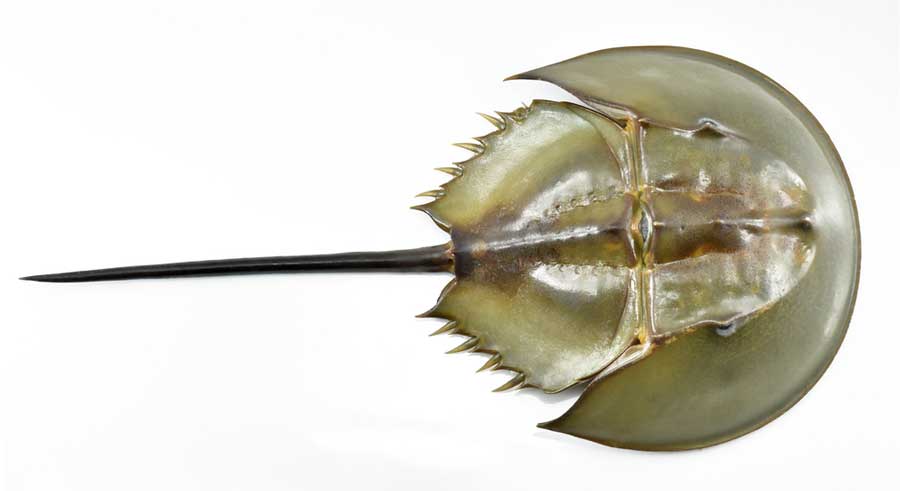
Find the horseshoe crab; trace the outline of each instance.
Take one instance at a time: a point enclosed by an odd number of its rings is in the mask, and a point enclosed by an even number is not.
[[[858,222],[851,188],[840,158],[824,130],[800,102],[772,80],[740,63],[706,52],[676,47],[625,47],[594,52],[510,77],[554,83],[575,95],[583,104],[539,100],[512,112],[484,117],[498,129],[461,146],[475,153],[469,160],[441,169],[454,177],[438,189],[422,194],[435,200],[418,206],[451,236],[446,245],[401,251],[207,261],[110,269],[26,277],[30,280],[61,282],[214,274],[317,270],[449,271],[455,276],[426,315],[449,321],[436,332],[463,334],[468,339],[451,352],[474,351],[491,355],[483,368],[511,370],[513,378],[497,390],[529,387],[553,393],[586,382],[582,396],[563,416],[539,426],[614,446],[650,450],[695,449],[732,439],[766,424],[798,401],[822,375],[839,347],[848,326],[858,281],[860,255]]]

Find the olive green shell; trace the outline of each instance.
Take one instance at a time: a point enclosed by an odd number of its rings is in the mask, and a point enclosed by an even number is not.
[[[516,372],[504,389],[527,386],[553,392],[590,380],[582,396],[566,414],[540,426],[614,446],[653,450],[698,448],[722,442],[758,428],[794,404],[820,377],[837,351],[849,323],[859,272],[859,230],[851,189],[839,157],[823,129],[799,101],[769,79],[744,65],[706,52],[673,47],[635,47],[600,51],[511,77],[549,81],[575,94],[585,105],[542,101],[492,119],[498,130],[466,145],[476,156],[447,170],[456,177],[428,195],[436,200],[420,207],[451,235],[455,277],[428,315],[451,321],[441,331],[469,336],[459,349],[493,354],[486,366]]]

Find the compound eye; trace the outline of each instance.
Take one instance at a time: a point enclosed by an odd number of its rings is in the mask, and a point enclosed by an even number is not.
[[[735,333],[738,328],[737,324],[733,322],[724,326],[720,326],[716,328],[716,333],[720,336],[724,337],[728,337]]]

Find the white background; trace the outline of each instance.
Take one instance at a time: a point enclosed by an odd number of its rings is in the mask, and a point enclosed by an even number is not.
[[[422,2],[388,6],[384,2],[82,1],[5,1],[0,2],[0,448],[0,490],[361,489],[622,489],[623,485],[661,489],[898,489],[897,275],[898,16],[896,2],[565,2]],[[864,244],[862,282],[850,333],[830,369],[810,394],[777,421],[743,438],[704,451],[648,453],[613,449],[534,428],[564,411],[578,395],[492,394],[506,375],[472,373],[484,360],[475,355],[442,355],[458,338],[426,336],[440,323],[412,317],[432,304],[449,275],[283,275],[63,285],[19,282],[17,276],[106,266],[212,258],[414,247],[447,240],[424,214],[408,210],[416,193],[432,188],[447,177],[430,169],[467,156],[448,144],[490,130],[474,111],[510,110],[533,98],[572,99],[559,90],[538,82],[500,82],[511,74],[597,49],[639,44],[671,44],[710,50],[754,66],[791,90],[822,121],[843,157],[858,199]]]

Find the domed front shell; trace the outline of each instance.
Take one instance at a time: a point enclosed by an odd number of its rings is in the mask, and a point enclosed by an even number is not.
[[[519,372],[503,389],[530,384],[552,392],[582,380],[591,380],[576,403],[563,416],[539,426],[610,445],[647,450],[695,449],[729,440],[765,425],[797,402],[820,378],[835,355],[848,328],[859,278],[860,234],[852,190],[840,158],[824,129],[801,103],[773,80],[738,62],[706,52],[684,48],[649,46],[597,51],[510,77],[554,83],[573,94],[587,106],[540,102],[492,121],[504,129],[466,146],[481,153],[458,168],[442,169],[459,176],[431,195],[439,199],[421,207],[452,233],[458,277],[447,287],[430,315],[452,319],[440,332],[457,332],[471,337],[459,349],[495,353],[486,365]]]
[[[441,197],[423,208],[452,233],[456,277],[430,315],[452,319],[454,331],[474,338],[469,347],[497,354],[500,366],[521,373],[516,382],[554,392],[591,377],[608,367],[612,371],[648,355],[655,345],[676,334],[701,326],[718,326],[726,336],[747,319],[778,301],[801,279],[814,255],[814,229],[810,197],[802,181],[785,163],[764,150],[709,123],[693,129],[679,129],[648,123],[620,122],[591,109],[568,103],[540,101],[503,117],[502,129],[479,139],[478,155],[461,165],[461,175],[445,185]]]

